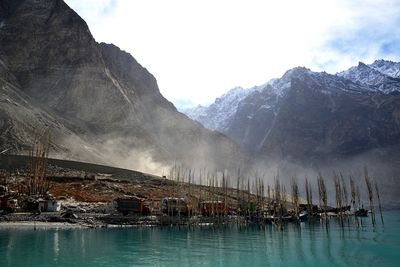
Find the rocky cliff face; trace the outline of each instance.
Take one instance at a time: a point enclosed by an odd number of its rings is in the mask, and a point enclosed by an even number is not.
[[[3,8],[8,15],[2,22],[0,37],[1,48],[0,55],[9,69],[15,76],[22,90],[27,94],[50,108],[61,116],[81,122],[95,125],[101,122],[119,121],[123,118],[129,117],[127,113],[131,105],[122,92],[117,92],[110,72],[104,62],[100,48],[91,35],[86,23],[62,1],[2,1],[4,6],[7,2],[14,6],[8,10]],[[119,104],[112,112],[97,116],[109,100]]]
[[[390,147],[399,144],[400,136],[400,128],[396,116],[400,102],[400,97],[393,97],[379,93],[367,93],[362,87],[358,87],[343,79],[339,79],[335,76],[323,73],[306,73],[300,78],[292,79],[290,89],[280,101],[279,110],[275,116],[273,124],[268,133],[258,147],[258,152],[262,154],[269,153],[294,159],[319,160],[324,159],[328,161],[334,158],[342,158],[366,152],[371,149]]]
[[[1,134],[1,147],[13,146],[18,150],[23,150],[30,146],[30,137],[36,129],[50,128],[54,137],[55,153],[69,157],[133,168],[137,167],[144,153],[145,164],[155,162],[166,164],[176,161],[190,164],[212,165],[223,169],[245,160],[236,145],[223,135],[209,131],[176,111],[175,107],[160,94],[155,78],[130,55],[111,44],[97,43],[92,36],[85,22],[61,0],[0,0],[0,50],[2,89],[8,96],[17,95],[13,98],[2,95],[1,113],[2,127],[7,130]],[[21,107],[16,114],[7,99]]]

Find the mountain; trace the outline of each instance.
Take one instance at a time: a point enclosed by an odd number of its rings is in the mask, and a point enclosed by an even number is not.
[[[377,61],[370,65],[361,64],[335,76],[324,72],[314,72],[301,66],[287,71],[281,78],[272,80],[261,86],[248,89],[237,88],[221,97],[210,106],[201,108],[201,113],[196,113],[196,108],[185,114],[213,129],[220,131],[240,144],[242,151],[251,157],[255,163],[254,169],[271,183],[278,175],[283,183],[290,184],[293,176],[301,180],[307,177],[312,180],[320,173],[329,183],[333,183],[333,172],[341,172],[345,177],[352,176],[360,188],[366,188],[363,182],[364,168],[368,168],[369,175],[379,182],[386,207],[398,207],[400,203],[398,196],[400,171],[400,103],[399,84],[396,77],[398,63]],[[218,110],[219,114],[214,114],[214,110]],[[242,97],[231,97],[237,95]]]
[[[290,184],[292,177],[315,179],[319,173],[325,178],[327,182],[333,184],[333,172],[341,172],[345,177],[352,176],[360,188],[366,188],[363,182],[364,168],[368,168],[369,175],[379,183],[386,207],[398,207],[400,203],[398,196],[399,189],[400,157],[400,96],[395,74],[398,63],[377,61],[371,65],[352,68],[346,74],[342,73],[334,75],[323,72],[314,72],[302,66],[289,70],[279,79],[274,79],[255,89],[237,89],[236,94],[245,96],[230,102],[221,97],[209,107],[202,107],[202,116],[192,112],[187,115],[206,125],[213,124],[214,129],[220,131],[240,144],[242,150],[252,157],[256,171],[271,183],[278,174],[283,183]],[[212,110],[225,110],[227,102],[232,110],[222,116],[214,114]],[[335,192],[329,192],[330,197],[334,197]],[[215,118],[218,118],[219,124],[215,124]]]
[[[206,127],[212,130],[217,130],[223,132],[225,128],[229,125],[238,106],[239,102],[243,99],[256,88],[245,90],[240,87],[236,87],[227,92],[227,93],[216,99],[214,103],[207,107],[201,106],[202,105],[192,108],[184,109],[184,113],[193,119],[202,123]]]
[[[96,43],[85,21],[61,0],[0,0],[0,45],[1,85],[0,126],[3,130],[0,136],[0,148],[14,147],[14,151],[26,151],[32,144],[34,134],[48,128],[51,132],[53,156],[109,164],[123,167],[144,169],[153,167],[158,170],[175,162],[179,162],[190,166],[194,164],[224,169],[246,161],[236,144],[222,134],[210,131],[178,112],[174,106],[161,95],[155,78],[130,55],[112,44]]]
[[[384,66],[375,62],[372,67],[362,64],[338,75],[332,75],[324,72],[318,73],[302,67],[295,68],[288,71],[279,79],[272,80],[256,90],[248,89],[242,89],[238,94],[246,96],[234,102],[225,118],[219,118],[219,124],[212,127],[222,132],[240,144],[243,151],[256,158],[282,159],[298,162],[308,163],[329,161],[363,154],[374,149],[384,151],[400,145],[400,96],[396,94],[400,85],[396,78],[384,73],[395,73],[395,67]],[[225,95],[207,108],[203,107],[202,112],[206,116],[190,113],[186,113],[191,117],[206,125],[214,123],[213,110],[224,110]],[[398,66],[393,63],[387,63],[393,66]]]

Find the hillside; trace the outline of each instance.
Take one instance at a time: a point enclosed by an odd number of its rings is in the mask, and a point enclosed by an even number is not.
[[[1,90],[5,93],[1,95],[0,116],[2,132],[0,138],[0,148],[13,147],[14,153],[24,153],[32,144],[32,136],[44,129],[49,129],[52,137],[52,154],[57,157],[109,164],[117,166],[153,171],[169,165],[176,161],[188,165],[209,166],[223,169],[233,167],[238,162],[247,161],[236,144],[222,134],[210,131],[178,112],[174,106],[160,94],[155,77],[144,68],[130,55],[112,44],[96,43],[86,23],[61,0],[1,0],[0,5],[0,34]]]

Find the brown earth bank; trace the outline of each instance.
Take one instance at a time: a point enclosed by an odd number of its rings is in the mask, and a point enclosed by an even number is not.
[[[195,185],[176,178],[172,181],[165,176],[157,176],[130,170],[80,162],[54,159],[47,159],[46,180],[49,184],[48,193],[61,204],[61,210],[57,212],[27,212],[18,208],[12,213],[4,213],[0,215],[0,223],[6,226],[12,226],[11,222],[52,222],[72,224],[94,227],[113,225],[174,224],[187,223],[196,216],[176,218],[176,214],[169,216],[162,213],[160,206],[161,200],[168,197],[177,198],[184,198],[192,215],[199,215],[198,207],[201,200],[211,200],[224,202],[226,207],[237,205],[237,189],[209,186]],[[28,181],[29,169],[31,158],[27,156],[3,155],[0,159],[0,181],[7,186],[9,193],[17,199],[21,196],[19,187]],[[143,214],[132,213],[126,214],[117,211],[113,205],[114,199],[136,197],[141,199],[149,209],[149,213]],[[254,195],[246,193],[247,199],[255,199]],[[241,192],[243,197],[246,192]],[[212,218],[206,220],[208,223]]]
[[[50,188],[49,193],[58,198],[72,198],[77,201],[84,202],[110,202],[115,198],[127,195],[133,195],[150,200],[159,200],[165,197],[196,197],[200,198],[202,194],[223,194],[216,189],[215,192],[209,192],[209,188],[202,186],[185,183],[184,181],[171,180],[164,176],[157,176],[136,171],[82,162],[54,159],[48,159],[47,177],[46,178],[50,183]],[[0,158],[0,168],[4,176],[10,176],[8,183],[10,190],[17,190],[18,184],[23,183],[26,178],[28,172],[29,156],[4,156]],[[189,196],[189,188],[191,191]]]

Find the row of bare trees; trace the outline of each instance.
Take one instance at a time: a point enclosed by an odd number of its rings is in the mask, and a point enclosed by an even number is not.
[[[48,158],[50,147],[50,133],[46,131],[35,134],[33,145],[29,153],[29,157],[30,161],[28,166],[28,170],[26,179],[24,183],[19,185],[18,193],[24,194],[30,196],[39,196],[37,197],[45,196],[48,192],[50,188],[50,184],[46,176],[47,172]]]
[[[253,180],[244,178],[239,168],[237,172],[235,189],[231,188],[230,181],[233,179],[225,172],[219,175],[203,169],[196,178],[192,169],[185,171],[183,167],[177,167],[176,164],[171,172],[169,178],[181,184],[186,182],[190,185],[189,190],[197,184],[204,190],[200,190],[198,196],[199,201],[206,200],[212,200],[216,203],[222,200],[224,204],[225,216],[228,210],[235,210],[236,214],[249,217],[255,215],[262,216],[269,212],[280,218],[287,214],[288,206],[291,206],[291,213],[299,221],[299,205],[304,203],[310,217],[314,216],[315,208],[313,197],[313,188],[310,181],[306,176],[304,186],[305,198],[300,198],[300,188],[296,178],[292,178],[290,195],[287,194],[285,185],[280,182],[279,176],[275,177],[273,186],[264,184],[264,177],[255,173]],[[319,201],[318,215],[326,219],[326,225],[328,225],[328,203],[334,203],[341,224],[344,225],[344,218],[349,216],[348,210],[350,205],[354,212],[362,208],[359,186],[355,182],[351,175],[348,179],[350,190],[342,173],[333,172],[333,177],[335,198],[329,202],[328,195],[328,189],[321,173],[317,174],[317,181]],[[381,216],[382,225],[384,223],[378,183],[372,183],[368,173],[367,168],[364,169],[364,178],[368,193],[369,208],[371,212],[371,219],[373,224],[376,225],[375,212],[375,196],[378,201],[378,205]],[[190,192],[195,192],[193,188]],[[206,191],[205,195],[202,191]]]

